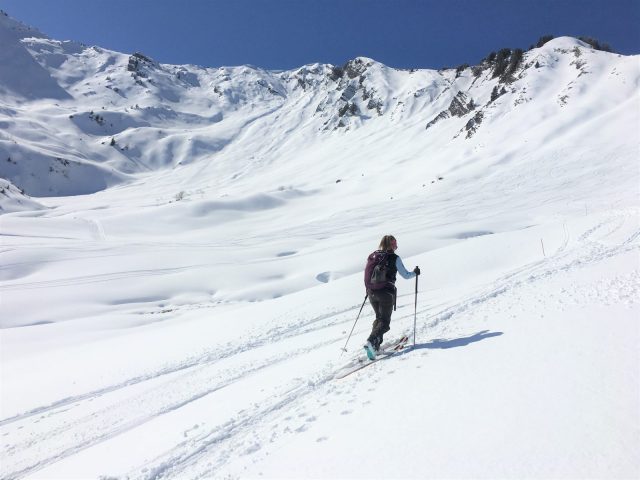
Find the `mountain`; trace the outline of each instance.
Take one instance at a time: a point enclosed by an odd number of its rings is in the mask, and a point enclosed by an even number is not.
[[[12,158],[13,162],[0,161],[0,175],[33,196],[89,194],[131,180],[130,176],[170,169],[199,169],[210,163],[213,175],[226,178],[266,169],[285,173],[289,165],[296,162],[286,151],[304,151],[313,156],[339,155],[340,151],[326,151],[333,139],[347,135],[354,143],[365,137],[367,146],[352,162],[365,162],[389,134],[407,138],[405,156],[451,156],[446,150],[484,148],[477,146],[497,143],[496,130],[523,144],[523,131],[537,130],[542,138],[560,127],[569,134],[590,128],[593,117],[634,115],[637,59],[595,50],[577,39],[558,38],[526,53],[510,75],[493,78],[499,63],[494,59],[473,67],[440,71],[391,69],[368,58],[357,58],[340,67],[316,64],[290,71],[271,72],[248,66],[212,68],[160,64],[142,54],[127,55],[71,42],[53,40],[1,14],[0,32],[7,45],[0,84],[2,135],[0,142],[0,159]],[[526,151],[538,156],[547,145],[527,144]],[[341,172],[321,171],[323,181],[335,181]]]
[[[52,38],[1,14],[0,115],[0,302],[2,478],[634,478],[640,476],[640,351],[640,278],[639,57],[600,51],[577,39],[562,36],[526,52],[502,49],[473,66],[442,70],[397,70],[360,56],[341,66],[312,64],[288,71],[268,71],[249,66],[212,68],[161,64],[143,53],[125,54]],[[362,272],[366,257],[386,233],[396,235],[405,267],[423,269],[417,280],[399,278],[397,304],[386,341],[408,334],[411,348],[340,380],[335,374],[360,358],[375,315],[364,299]]]

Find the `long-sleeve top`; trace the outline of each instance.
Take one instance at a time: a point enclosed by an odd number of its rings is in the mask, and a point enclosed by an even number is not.
[[[396,258],[396,267],[399,274],[405,279],[409,279],[415,277],[416,275],[413,271],[409,272],[405,267],[400,257],[398,255]]]

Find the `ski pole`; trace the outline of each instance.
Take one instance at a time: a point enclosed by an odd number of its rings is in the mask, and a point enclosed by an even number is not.
[[[415,280],[416,278],[415,287],[415,293],[414,314],[414,329],[413,342],[413,346],[415,349],[416,341],[416,328],[417,308],[417,303],[418,283],[418,276],[420,275],[416,275]]]
[[[347,352],[346,347],[351,336],[355,328],[356,324],[363,309],[365,304],[368,297],[368,292],[365,296],[364,300],[357,316],[350,333],[348,337],[344,347],[342,349],[343,354],[346,350]]]

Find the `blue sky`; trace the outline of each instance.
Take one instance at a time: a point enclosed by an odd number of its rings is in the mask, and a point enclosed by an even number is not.
[[[367,56],[395,68],[438,68],[477,63],[490,52],[506,47],[526,49],[545,34],[594,37],[624,54],[640,54],[640,0],[264,0],[0,0],[0,7],[15,18],[38,28],[50,37],[62,40],[69,39],[127,53],[139,51],[163,63],[213,66],[250,64],[269,69],[288,69],[315,62],[341,64],[357,56]]]

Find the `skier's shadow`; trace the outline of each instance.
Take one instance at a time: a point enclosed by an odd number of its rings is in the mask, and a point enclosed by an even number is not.
[[[491,332],[487,330],[482,331],[467,337],[452,339],[435,339],[427,343],[421,344],[417,344],[411,350],[424,349],[445,349],[463,347],[475,342],[477,342],[489,338],[503,335],[503,332]]]

